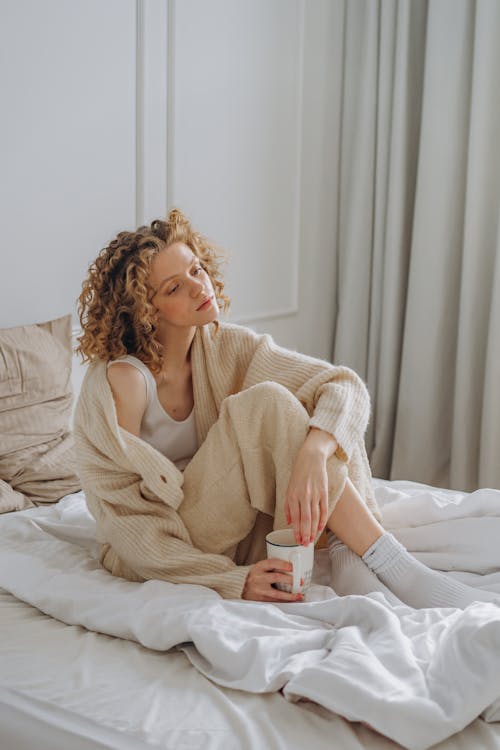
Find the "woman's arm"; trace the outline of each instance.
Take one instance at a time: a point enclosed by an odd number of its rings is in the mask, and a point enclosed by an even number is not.
[[[302,446],[295,457],[289,482],[285,496],[284,506],[287,522],[293,526],[297,543],[307,545],[314,542],[317,535],[323,531],[328,520],[328,479],[326,462],[335,452],[338,446],[337,441],[328,433],[312,426]]]
[[[335,438],[330,434],[316,427],[311,427],[304,443],[303,448],[312,452],[321,454],[326,459],[335,454],[338,448],[338,444]]]
[[[370,398],[363,380],[351,369],[344,366],[339,366],[278,346],[268,334],[260,335],[254,334],[254,352],[245,374],[242,388],[246,388],[266,380],[277,382],[289,389],[305,407],[310,416],[310,428],[314,427],[331,435],[338,442],[334,452],[341,461],[348,462],[356,444],[363,440],[370,414]]]
[[[109,365],[107,371],[107,377],[114,399],[118,423],[121,427],[137,437],[140,437],[140,427],[147,403],[147,388],[144,376],[137,368],[126,362],[116,362]]]

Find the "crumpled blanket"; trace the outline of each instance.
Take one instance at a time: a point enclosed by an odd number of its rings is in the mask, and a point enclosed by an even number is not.
[[[338,597],[328,585],[328,551],[317,550],[314,582],[304,603],[276,604],[224,600],[214,591],[200,586],[171,584],[163,581],[131,582],[111,576],[98,564],[93,522],[81,492],[63,499],[56,506],[28,510],[0,517],[0,586],[59,620],[122,638],[133,639],[154,650],[181,649],[199,671],[220,685],[252,692],[280,691],[288,701],[312,700],[350,720],[359,721],[408,748],[423,750],[459,731],[479,715],[488,721],[500,721],[500,607],[483,603],[472,604],[464,611],[452,609],[414,610],[405,606],[391,608],[382,595]],[[500,592],[500,490],[482,490],[469,494],[435,489],[410,483],[374,481],[384,523],[422,561],[474,585]]]

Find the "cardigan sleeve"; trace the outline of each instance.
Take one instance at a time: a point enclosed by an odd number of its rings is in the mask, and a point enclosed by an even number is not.
[[[236,565],[228,556],[202,552],[191,544],[185,527],[177,513],[169,507],[161,516],[154,514],[149,500],[147,511],[122,514],[124,509],[117,509],[117,513],[104,525],[107,530],[107,543],[121,562],[143,580],[156,579],[178,584],[190,584],[206,586],[216,591],[225,599],[240,599],[250,567]],[[119,575],[123,573],[118,562],[116,570],[110,570]]]
[[[282,347],[276,344],[270,335],[266,334],[261,335],[253,334],[258,339],[243,382],[244,389],[265,380],[277,382],[289,389],[305,407],[310,417],[310,426],[324,430],[334,436],[339,446],[336,453],[337,457],[344,461],[350,461],[354,448],[364,437],[370,414],[370,400],[367,388],[361,378],[350,368],[343,366],[336,366],[326,361],[314,358]]]
[[[143,486],[140,477],[114,473],[107,469],[107,481],[100,480],[98,495],[95,484],[90,478],[92,467],[87,464],[86,471],[81,476],[89,510],[96,519],[100,541],[105,543],[101,557],[102,563],[105,551],[108,558],[110,547],[115,561],[111,569],[115,575],[130,578],[130,570],[134,574],[132,579],[149,580],[154,579],[177,583],[202,585],[213,589],[226,599],[240,598],[251,566],[238,566],[228,556],[206,553],[194,547],[184,524],[176,511],[157,498]],[[105,491],[107,485],[112,488],[110,492]]]

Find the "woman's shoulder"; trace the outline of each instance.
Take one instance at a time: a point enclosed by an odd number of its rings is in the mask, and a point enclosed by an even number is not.
[[[74,423],[74,428],[80,428],[85,424],[87,429],[91,429],[90,425],[96,419],[109,412],[110,407],[113,403],[121,413],[131,413],[137,418],[146,410],[148,399],[148,391],[147,382],[143,374],[129,363],[115,360],[112,367],[108,366],[110,363],[100,358],[89,363],[82,383],[75,408]]]
[[[126,365],[131,368],[134,368],[138,370],[143,371],[150,372],[148,367],[137,357],[133,355],[128,354],[115,359],[111,359],[106,362],[107,369],[109,369],[111,365]]]
[[[114,361],[112,366],[107,365],[107,377],[114,400],[118,424],[132,434],[139,436],[141,423],[144,414],[147,407],[148,397],[148,382],[143,372],[128,361]]]
[[[127,393],[133,397],[137,395],[141,397],[142,395],[147,396],[149,381],[149,376],[153,377],[144,363],[134,357],[129,357],[109,361],[106,365],[106,369],[107,379],[112,388],[113,392],[126,397]]]

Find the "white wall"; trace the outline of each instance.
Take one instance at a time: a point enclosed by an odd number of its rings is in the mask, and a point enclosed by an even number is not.
[[[87,264],[118,226],[135,223],[135,3],[130,0],[87,0],[78,3],[65,0],[2,0],[0,7],[0,85],[1,95],[0,142],[2,151],[1,190],[2,263],[0,281],[0,326],[35,323],[72,311]]]
[[[228,290],[234,301],[230,318],[271,332],[281,344],[321,357],[329,357],[334,305],[336,205],[335,183],[341,68],[342,3],[329,0],[170,0],[2,0],[0,7],[0,69],[3,110],[0,126],[2,157],[2,259],[0,279],[0,327],[32,323],[74,311],[85,269],[101,248],[121,229],[132,229],[177,205],[189,215],[196,227],[230,252],[231,262],[227,272]]]

